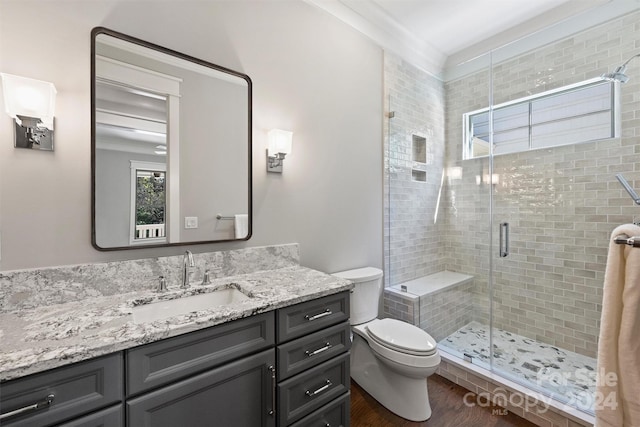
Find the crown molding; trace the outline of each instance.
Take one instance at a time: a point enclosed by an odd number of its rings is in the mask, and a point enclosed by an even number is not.
[[[563,39],[585,30],[634,11],[640,9],[640,0],[572,0],[533,19],[521,26],[503,32],[478,44],[472,46],[449,57],[442,75],[444,81],[451,81],[489,67],[491,63],[499,63],[516,56],[524,54],[537,48]],[[492,52],[490,61],[486,54]]]
[[[395,53],[417,67],[436,77],[441,73],[447,59],[445,54],[427,42],[420,39],[391,17],[381,8],[373,2],[358,0],[303,0],[307,3],[328,13],[359,31],[385,50]]]
[[[640,8],[640,0],[571,0],[539,15],[524,23],[483,40],[448,57],[434,46],[416,36],[373,1],[351,0],[303,0],[307,3],[318,8],[340,20],[363,34],[386,51],[392,52],[417,67],[439,79],[446,81],[453,80],[488,67],[489,63],[486,53],[493,52],[491,60],[495,63],[522,54],[538,47],[570,36],[585,29],[605,22]]]

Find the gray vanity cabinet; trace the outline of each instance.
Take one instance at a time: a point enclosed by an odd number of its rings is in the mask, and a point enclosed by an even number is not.
[[[348,322],[341,323],[321,330],[300,338],[278,345],[277,349],[278,365],[278,380],[281,381],[301,372],[305,371],[320,363],[328,360],[349,350],[351,341],[350,338],[350,326]]]
[[[349,426],[350,414],[350,392],[346,392],[342,397],[338,398],[291,425],[290,427],[332,427]]]
[[[126,351],[126,397],[131,397],[204,371],[258,351],[275,347],[275,319],[272,311],[182,335],[137,347]]]
[[[351,343],[349,321],[349,292],[343,292],[132,348],[127,350],[3,383],[0,395],[0,425],[8,427],[245,427],[276,427],[349,426],[349,352]]]
[[[126,413],[127,425],[133,427],[198,427],[221,426],[246,427],[266,427],[275,426],[275,323],[274,312],[268,312],[134,348],[126,351],[127,392]]]
[[[124,411],[122,403],[118,405],[105,409],[60,425],[58,427],[124,427]]]
[[[350,353],[349,292],[343,292],[288,307],[278,310],[277,318],[278,344],[277,348],[278,362],[278,384],[277,388],[278,410],[278,422],[280,427],[294,426],[349,427]]]
[[[283,308],[278,310],[278,344],[283,343],[295,338],[301,337],[349,319],[349,292],[343,292],[331,295]]]
[[[7,382],[1,385],[0,402],[1,414],[0,425],[8,427],[44,427],[58,425],[62,422],[79,418],[89,413],[121,402],[123,393],[123,362],[121,352],[111,355],[59,368]],[[72,426],[95,426],[116,427],[121,425],[122,419],[116,416],[102,424],[68,424]]]
[[[270,349],[189,378],[127,401],[127,425],[138,427],[209,427],[214,426],[245,427],[275,427],[275,419],[272,412],[274,403],[274,374],[269,368],[275,364],[274,350]]]

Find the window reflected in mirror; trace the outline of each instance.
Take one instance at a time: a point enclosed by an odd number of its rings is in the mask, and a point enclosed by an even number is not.
[[[158,164],[158,169],[152,170],[138,169],[137,165],[132,165],[132,190],[135,194],[132,213],[134,217],[132,222],[135,226],[132,233],[132,243],[156,241],[157,242],[165,242],[165,213],[166,205],[165,180],[166,172],[159,168],[165,165]]]

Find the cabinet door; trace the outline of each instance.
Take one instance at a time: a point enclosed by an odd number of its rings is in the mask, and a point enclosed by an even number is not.
[[[72,419],[121,401],[123,397],[123,358],[121,353],[114,354],[63,367],[7,382],[1,385],[0,402],[1,413],[0,424],[4,427],[43,427],[55,425],[66,419]]]
[[[58,427],[123,427],[123,405],[119,403],[119,405],[96,412],[84,417],[59,425]]]
[[[247,355],[272,347],[275,341],[274,325],[275,321],[274,312],[270,312],[234,321],[186,334],[137,347],[126,352],[127,382],[127,397],[139,394],[188,377]]]
[[[270,349],[211,370],[133,399],[127,402],[127,425],[138,427],[200,427],[221,426],[244,427],[271,427],[275,425],[275,416],[273,412],[275,375],[269,368],[275,365],[275,351]]]

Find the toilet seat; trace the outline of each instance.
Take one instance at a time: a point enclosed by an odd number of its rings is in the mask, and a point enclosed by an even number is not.
[[[373,321],[366,325],[366,329],[370,337],[379,344],[394,351],[415,356],[429,356],[436,353],[437,343],[429,334],[416,326],[394,319],[386,318]]]
[[[440,362],[440,356],[436,348],[430,355],[416,355],[408,353],[406,350],[401,351],[384,344],[372,335],[370,331],[371,326],[376,323],[386,319],[375,319],[365,324],[353,326],[353,332],[365,339],[373,354],[381,360],[387,361],[406,374],[413,377],[438,366]],[[417,329],[417,327],[400,321],[407,326],[402,326],[394,325],[400,328],[404,328],[408,327]],[[427,332],[421,331],[426,335],[428,336]],[[425,374],[426,377],[431,374]]]

